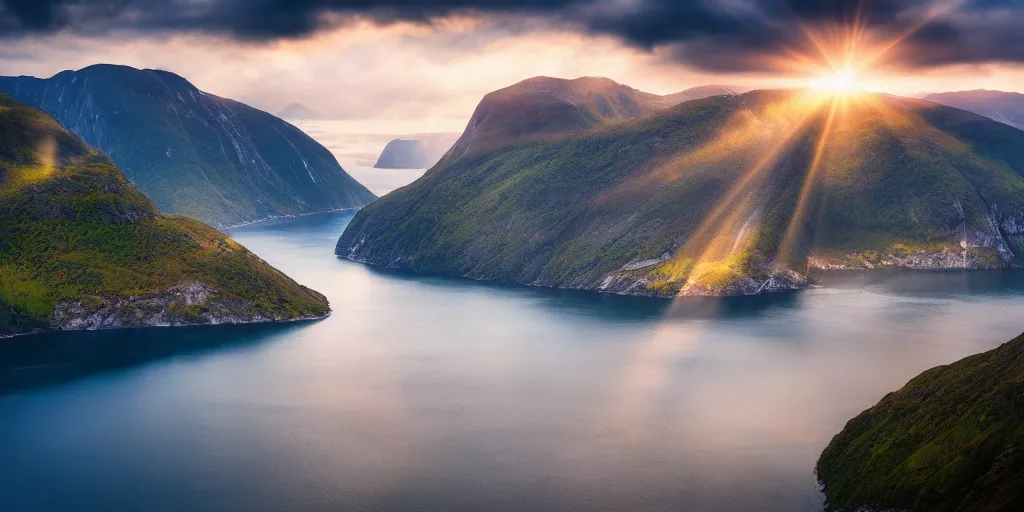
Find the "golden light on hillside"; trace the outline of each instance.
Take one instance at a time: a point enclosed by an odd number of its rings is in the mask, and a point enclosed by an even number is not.
[[[56,138],[51,135],[44,136],[36,149],[36,161],[39,166],[49,172],[56,166],[57,158],[58,144]]]
[[[671,279],[684,278],[683,293],[720,287],[734,277],[746,274],[751,265],[766,264],[769,272],[782,272],[789,268],[798,268],[812,249],[818,202],[816,191],[818,185],[836,165],[833,153],[844,150],[839,128],[856,122],[855,117],[884,107],[881,98],[869,93],[882,89],[887,70],[899,69],[900,43],[957,2],[941,2],[939,7],[923,11],[920,19],[894,34],[872,33],[857,15],[846,26],[804,27],[802,33],[805,44],[798,48],[788,48],[771,64],[792,78],[800,91],[789,97],[794,100],[773,103],[752,125],[759,129],[741,139],[750,144],[760,139],[762,145],[749,166],[741,171],[738,179],[676,250],[674,257],[663,265],[661,274]],[[796,197],[776,241],[769,241],[759,231],[768,211],[778,211],[778,206],[763,201],[763,187],[772,186],[773,169],[781,169],[780,175],[798,176]],[[672,161],[670,176],[682,176],[690,169],[698,168],[700,150],[682,155]],[[720,135],[703,146],[720,158],[723,141]],[[794,165],[807,167],[798,170]]]

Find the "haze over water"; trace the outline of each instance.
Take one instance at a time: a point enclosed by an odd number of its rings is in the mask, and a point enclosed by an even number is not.
[[[64,334],[0,340],[4,395],[0,395],[0,510],[268,510],[578,510],[815,511],[822,507],[812,468],[822,449],[845,422],[924,369],[994,347],[1020,333],[1024,298],[1024,274],[1018,272],[868,274],[827,278],[824,287],[795,294],[724,300],[665,301],[486,285],[461,280],[391,274],[333,257],[334,243],[353,215],[345,212],[260,224],[234,230],[231,235],[277,268],[329,297],[335,314],[323,321],[288,325],[139,330]]]

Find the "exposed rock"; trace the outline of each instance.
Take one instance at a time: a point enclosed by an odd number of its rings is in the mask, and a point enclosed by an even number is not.
[[[215,289],[204,283],[196,281],[170,288],[163,293],[121,297],[116,296],[100,297],[96,296],[60,302],[54,309],[52,327],[58,330],[94,330],[132,327],[256,323],[274,321],[310,319],[319,317],[315,315],[303,317],[269,317],[252,311],[246,301],[234,298],[222,298]]]

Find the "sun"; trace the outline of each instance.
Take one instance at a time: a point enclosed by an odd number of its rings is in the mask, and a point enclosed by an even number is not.
[[[842,95],[846,95],[860,92],[864,90],[864,86],[858,79],[857,73],[851,67],[846,67],[836,71],[821,75],[810,82],[810,88],[816,91],[833,94]]]

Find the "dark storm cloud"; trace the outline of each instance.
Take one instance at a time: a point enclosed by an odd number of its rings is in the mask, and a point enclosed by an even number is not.
[[[117,31],[174,33],[191,32],[223,35],[242,41],[266,41],[300,38],[361,18],[384,24],[403,22],[429,23],[456,14],[485,16],[498,19],[537,18],[551,24],[594,34],[613,35],[632,45],[645,48],[666,47],[683,62],[708,70],[747,70],[765,67],[765,56],[780,54],[784,49],[808,46],[801,26],[847,25],[856,19],[875,33],[894,37],[917,25],[935,6],[952,5],[906,39],[903,45],[905,64],[927,65],[995,61],[1024,62],[1024,0],[937,0],[506,0],[490,1],[482,0],[0,0],[0,34],[9,37],[60,32],[99,34]]]

